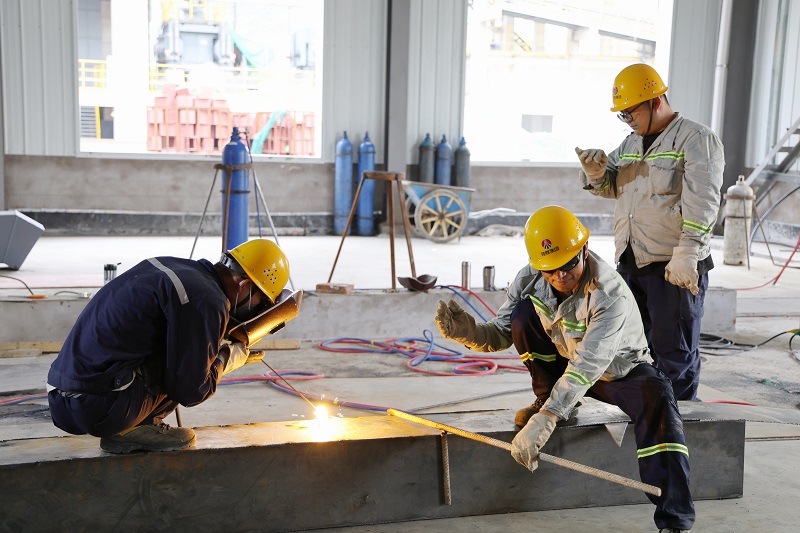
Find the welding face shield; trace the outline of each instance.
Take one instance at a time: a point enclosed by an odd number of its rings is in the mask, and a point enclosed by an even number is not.
[[[271,299],[267,297],[256,305],[249,308],[245,307],[235,313],[231,313],[225,337],[234,342],[241,342],[249,347],[257,342],[267,335],[275,333],[284,327],[287,322],[295,318],[299,312],[299,306],[302,299],[302,291],[293,291],[285,289],[278,296],[277,301],[273,303]]]

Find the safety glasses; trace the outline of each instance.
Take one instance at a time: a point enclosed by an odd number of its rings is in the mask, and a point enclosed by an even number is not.
[[[565,264],[560,267],[556,269],[550,270],[542,270],[541,272],[551,275],[558,271],[566,273],[574,269],[580,262],[583,250],[580,251],[575,257]]]
[[[633,120],[632,113],[636,111],[636,110],[647,102],[647,100],[644,102],[642,102],[632,108],[628,110],[624,110],[618,113],[617,114],[618,119],[625,123],[629,123]]]

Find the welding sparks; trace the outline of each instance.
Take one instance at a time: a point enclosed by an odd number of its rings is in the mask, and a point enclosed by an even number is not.
[[[330,416],[326,407],[322,405],[317,405],[315,409],[315,414],[317,418],[317,419],[322,420],[326,419]]]

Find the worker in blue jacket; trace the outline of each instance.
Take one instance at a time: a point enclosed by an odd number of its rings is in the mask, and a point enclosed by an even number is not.
[[[48,373],[47,384],[50,411],[54,425],[71,434],[89,434],[100,438],[100,449],[114,453],[175,450],[189,447],[197,441],[192,428],[167,426],[162,420],[180,404],[189,407],[202,403],[213,395],[222,376],[248,363],[260,360],[263,354],[254,352],[252,358],[245,343],[229,341],[225,334],[231,325],[246,321],[273,306],[289,278],[288,260],[277,244],[266,239],[253,239],[223,254],[219,262],[168,257],[151,258],[139,263],[101,288],[80,315]]]

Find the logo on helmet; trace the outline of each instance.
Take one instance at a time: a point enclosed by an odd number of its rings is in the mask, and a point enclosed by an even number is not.
[[[543,241],[542,239],[541,245],[545,250],[549,250],[551,248],[552,244],[552,242],[548,239],[544,239]]]
[[[613,97],[614,95],[615,97],[618,93],[618,87],[615,85],[612,90]]]

